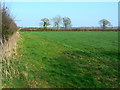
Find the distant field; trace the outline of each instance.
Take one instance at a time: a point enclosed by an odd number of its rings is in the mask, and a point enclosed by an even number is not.
[[[13,73],[13,75],[14,79],[9,79],[8,83],[3,74],[3,87],[12,87],[19,88],[23,87],[24,88],[36,87],[45,88],[43,87],[50,88],[68,88],[72,87],[77,88],[85,88],[106,87],[118,87],[118,56],[118,32],[20,32],[20,34],[22,38],[18,42],[18,47],[17,51],[18,51],[17,59],[19,60],[19,63],[15,64],[19,67],[12,67],[19,72],[19,73],[18,77],[15,77]]]

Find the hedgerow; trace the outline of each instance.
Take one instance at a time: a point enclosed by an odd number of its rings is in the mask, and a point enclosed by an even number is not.
[[[9,9],[4,5],[6,4],[3,4],[2,9],[2,40],[3,44],[4,42],[9,40],[10,36],[12,36],[17,30],[17,26],[14,20],[11,16],[9,12]]]

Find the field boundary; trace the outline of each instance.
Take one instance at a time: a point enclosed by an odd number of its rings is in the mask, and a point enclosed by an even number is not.
[[[47,31],[120,31],[119,29],[113,29],[109,30],[109,29],[102,30],[98,29],[100,30],[88,29],[89,30],[85,29],[81,30],[80,29],[70,30],[58,30],[48,29],[44,30],[34,29],[22,29],[19,31],[24,32],[28,31],[26,32],[32,31],[36,31],[40,32]]]
[[[10,37],[8,41],[5,42],[2,46],[2,52],[1,50],[3,57],[4,55],[8,57],[12,54],[12,49],[16,48],[16,44],[18,40],[19,36],[19,32],[14,33],[11,37]]]

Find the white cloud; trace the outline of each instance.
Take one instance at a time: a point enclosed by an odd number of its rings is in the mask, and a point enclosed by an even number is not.
[[[10,2],[119,2],[120,0],[3,0],[1,1]]]

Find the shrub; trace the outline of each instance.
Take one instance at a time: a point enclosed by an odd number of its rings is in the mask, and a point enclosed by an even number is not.
[[[11,18],[9,11],[9,10],[6,6],[5,8],[5,4],[3,4],[2,11],[2,42],[5,43],[3,42],[8,41],[9,37],[13,35],[17,30],[17,25],[15,23],[13,18]]]

